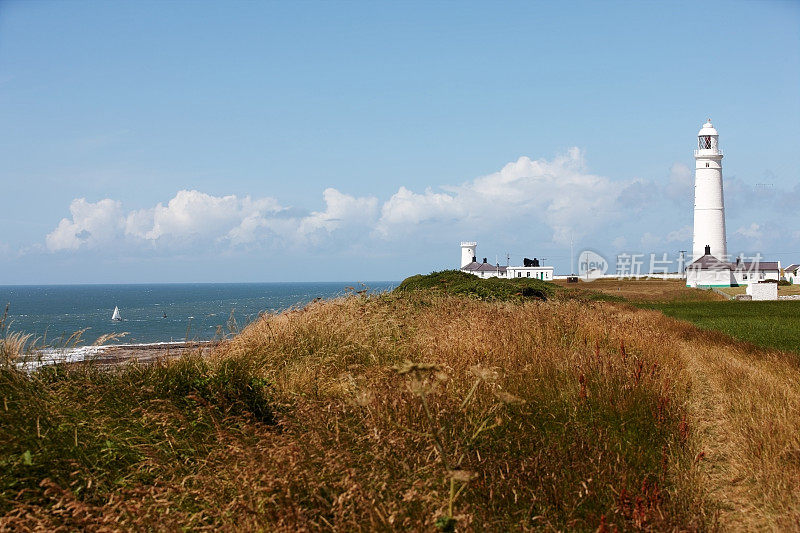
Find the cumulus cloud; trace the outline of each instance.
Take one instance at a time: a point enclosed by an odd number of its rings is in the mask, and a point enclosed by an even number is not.
[[[50,252],[69,251],[115,246],[147,250],[174,250],[210,247],[216,250],[263,248],[286,250],[295,247],[306,251],[324,248],[377,250],[388,242],[417,243],[455,237],[474,238],[478,235],[497,235],[499,245],[518,235],[533,236],[539,245],[558,249],[569,245],[571,240],[600,249],[640,246],[645,252],[658,246],[681,248],[691,245],[693,170],[681,163],[674,164],[666,175],[658,179],[615,180],[588,172],[581,149],[574,148],[549,160],[522,157],[503,166],[499,171],[456,184],[415,190],[403,185],[384,202],[373,196],[352,196],[331,187],[323,190],[320,208],[308,212],[284,206],[275,198],[228,195],[216,196],[196,190],[179,190],[173,198],[150,207],[125,210],[121,202],[107,198],[93,203],[79,197],[69,205],[70,216],[61,220],[44,241]],[[790,234],[783,226],[751,216],[739,205],[768,204],[774,207],[760,212],[781,213],[786,202],[800,202],[800,184],[790,191],[773,190],[755,191],[736,178],[726,179],[725,189],[729,227],[739,227],[728,235],[734,246],[771,244],[779,236],[784,239]],[[524,246],[529,246],[532,239],[527,237]]]
[[[124,226],[121,202],[108,199],[101,200],[95,203],[88,202],[84,197],[71,201],[70,208],[71,219],[63,218],[53,232],[46,236],[46,246],[50,251],[71,250],[76,250],[82,247],[93,248],[112,241]]]
[[[454,187],[443,187],[441,193],[428,189],[418,194],[402,186],[383,206],[376,231],[384,238],[429,224],[457,223],[479,227],[498,228],[506,226],[512,221],[523,221],[532,228],[534,224],[546,227],[552,240],[561,243],[568,242],[572,232],[584,233],[616,216],[614,204],[620,193],[619,185],[606,178],[586,172],[582,151],[573,147],[568,153],[550,160],[532,160],[525,156],[504,166],[500,171],[475,179]]]
[[[108,199],[93,203],[80,198],[70,205],[71,218],[64,218],[55,230],[45,238],[49,251],[75,250],[115,244],[137,245],[150,249],[180,249],[199,244],[219,247],[288,246],[321,246],[332,243],[331,236],[350,243],[378,239],[384,241],[438,235],[444,232],[474,234],[476,230],[497,232],[517,227],[519,232],[534,232],[545,241],[562,245],[587,235],[593,235],[638,212],[661,196],[651,183],[642,180],[616,181],[587,172],[582,150],[573,148],[551,160],[521,157],[496,172],[458,184],[415,191],[403,186],[382,203],[373,196],[355,197],[330,187],[322,193],[323,209],[301,214],[283,206],[274,198],[239,197],[235,195],[216,196],[194,190],[180,190],[173,198],[152,207],[125,211],[120,202]],[[673,166],[674,181],[681,183],[686,170]],[[619,233],[610,237],[617,245],[626,241]],[[631,234],[632,240],[640,240],[641,235]]]
[[[84,249],[122,244],[131,245],[139,244],[151,248],[183,248],[198,244],[206,245],[237,246],[279,240],[284,243],[302,243],[355,224],[368,224],[377,218],[377,198],[350,196],[332,188],[324,191],[325,210],[302,216],[281,205],[273,198],[238,197],[234,195],[216,196],[194,190],[181,190],[165,204],[159,203],[153,207],[125,212],[120,201],[106,199],[91,203],[82,198],[74,200],[70,206],[71,218],[64,218],[45,239],[47,248],[50,252]]]
[[[388,236],[391,230],[403,227],[416,226],[424,222],[433,222],[461,217],[468,214],[462,201],[455,195],[433,192],[429,187],[423,194],[415,193],[406,188],[401,186],[398,191],[382,206],[378,230],[384,236]]]
[[[125,235],[149,241],[170,240],[186,243],[199,239],[215,239],[233,238],[239,242],[246,241],[250,236],[246,230],[252,226],[252,221],[272,215],[282,210],[277,201],[270,197],[254,200],[249,197],[239,198],[234,195],[219,197],[193,190],[181,190],[165,206],[160,203],[153,208],[134,211],[126,216],[125,225]]]
[[[371,224],[376,217],[378,206],[378,199],[374,197],[356,197],[344,194],[333,188],[328,188],[322,193],[326,206],[325,211],[314,212],[300,221],[298,232],[301,236],[319,235],[321,233],[329,234],[343,227],[356,225],[367,226]]]

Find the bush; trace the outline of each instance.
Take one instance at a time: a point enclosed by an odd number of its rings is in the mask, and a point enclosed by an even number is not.
[[[525,299],[548,300],[565,291],[557,285],[540,280],[528,278],[479,278],[475,275],[455,270],[446,270],[425,275],[415,275],[404,280],[395,290],[399,292],[430,291],[470,297],[482,300],[495,301],[521,300]]]

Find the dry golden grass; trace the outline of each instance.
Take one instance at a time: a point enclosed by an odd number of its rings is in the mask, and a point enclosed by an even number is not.
[[[38,453],[66,422],[49,412],[39,436],[35,402],[20,404],[28,383],[13,375],[4,417],[22,409],[19,420],[37,420],[9,431],[5,418],[0,426],[0,444],[10,449],[25,438],[43,447],[19,462],[0,456],[19,475],[31,476],[23,494],[3,487],[1,529],[222,529],[287,531],[464,530],[710,530],[799,530],[800,442],[800,371],[794,359],[780,352],[754,351],[719,334],[704,332],[655,312],[604,302],[557,301],[517,303],[487,302],[425,293],[338,299],[259,319],[204,360],[191,358],[155,367],[122,369],[119,374],[69,373],[35,384],[46,389],[41,409],[92,409],[79,427],[85,436],[96,422],[98,438],[116,443],[99,449],[102,457],[115,450],[106,471],[83,461],[89,438],[76,432],[75,446],[58,448],[75,463],[61,477],[52,463],[37,464]],[[263,398],[252,387],[264,387],[270,412],[253,410]],[[231,410],[244,401],[250,409]]]
[[[724,300],[724,297],[709,290],[702,290],[687,288],[684,280],[630,279],[617,280],[613,279],[600,279],[589,282],[568,283],[564,280],[555,280],[553,283],[566,288],[578,288],[602,293],[611,296],[616,296],[635,302],[674,301],[678,302],[685,301],[709,301]]]
[[[26,353],[32,338],[33,338],[32,334],[26,334],[19,332],[12,332],[4,335],[0,340],[0,361],[13,361],[17,359],[21,356]]]
[[[721,520],[726,529],[746,531],[759,530],[787,531],[800,530],[800,370],[795,358],[779,352],[754,352],[740,344],[713,342],[699,342],[693,334],[691,340],[683,340],[681,352],[692,377],[694,391],[690,405],[697,423],[707,464],[709,494],[720,504],[722,511]]]

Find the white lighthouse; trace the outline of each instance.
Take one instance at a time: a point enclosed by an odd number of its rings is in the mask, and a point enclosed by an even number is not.
[[[461,242],[461,268],[465,267],[471,263],[476,261],[476,250],[477,242]]]
[[[709,119],[702,127],[698,134],[698,147],[694,152],[696,163],[694,217],[693,258],[695,261],[707,253],[723,262],[727,261],[727,252],[721,160],[723,155],[718,143],[718,133]]]

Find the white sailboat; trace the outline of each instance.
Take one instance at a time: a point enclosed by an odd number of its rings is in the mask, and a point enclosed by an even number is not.
[[[111,319],[114,321],[122,321],[121,315],[120,314],[119,309],[116,305],[115,308],[113,312],[112,317]]]

